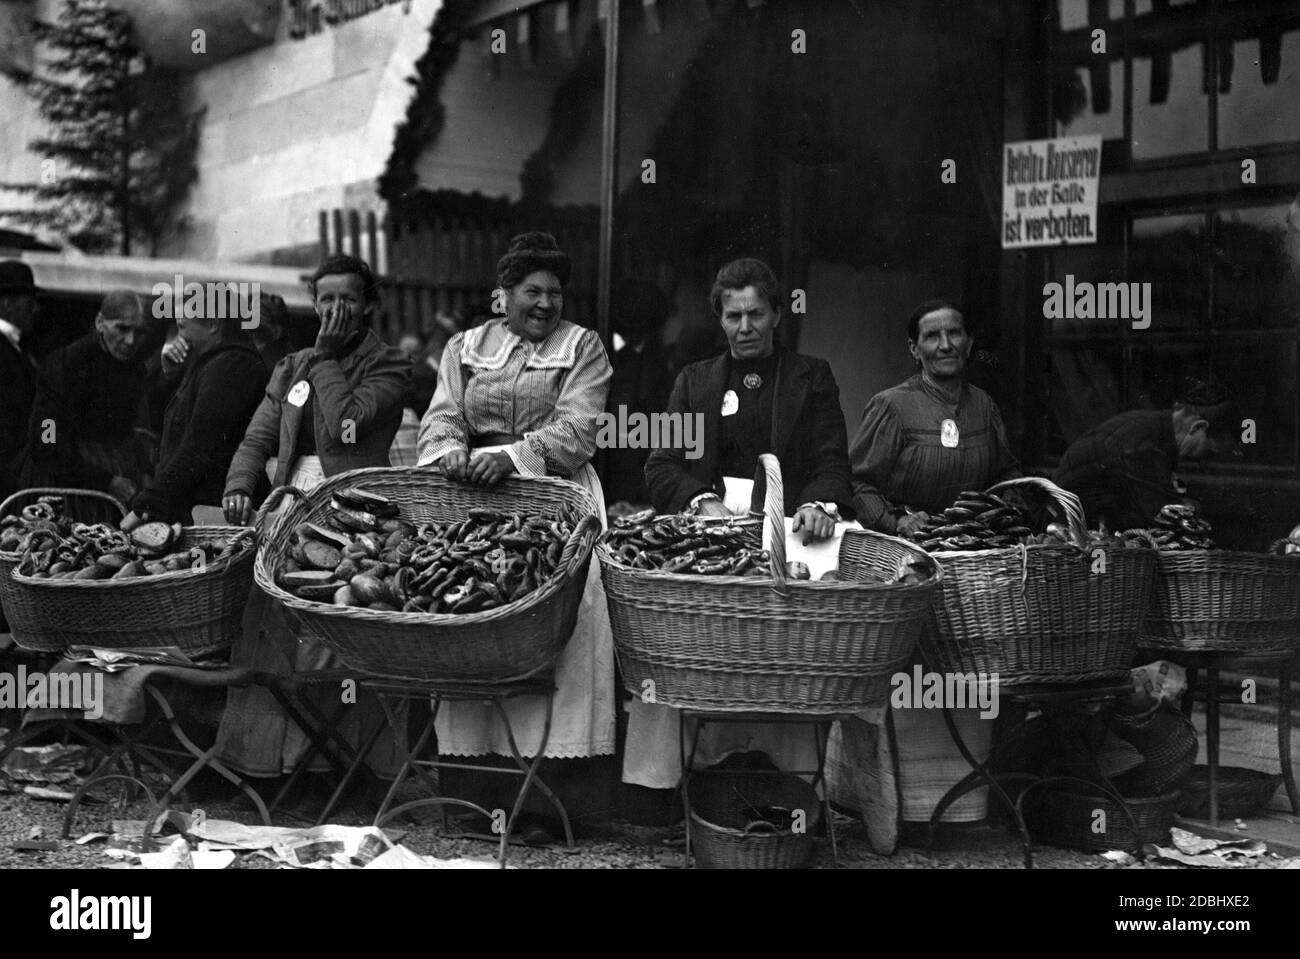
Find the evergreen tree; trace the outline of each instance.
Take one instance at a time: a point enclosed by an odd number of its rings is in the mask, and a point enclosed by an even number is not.
[[[55,23],[34,22],[33,30],[46,55],[33,75],[20,82],[38,105],[50,135],[32,140],[27,147],[42,158],[39,180],[36,184],[7,184],[5,188],[35,195],[36,205],[30,209],[4,211],[4,215],[61,232],[88,252],[118,251],[127,256],[141,240],[154,247],[171,213],[197,175],[194,163],[200,117],[187,117],[181,107],[179,78],[173,72],[153,69],[133,42],[129,17],[97,0],[66,0]]]

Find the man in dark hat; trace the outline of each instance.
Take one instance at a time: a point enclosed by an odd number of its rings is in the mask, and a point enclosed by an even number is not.
[[[1179,463],[1236,454],[1241,424],[1240,412],[1221,385],[1188,379],[1182,391],[1182,398],[1167,410],[1133,410],[1116,415],[1076,439],[1064,453],[1054,476],[1056,484],[1080,496],[1086,517],[1093,526],[1104,520],[1110,531],[1150,526],[1163,505],[1182,501],[1186,494],[1175,474]]]
[[[89,334],[48,356],[42,366],[29,424],[21,477],[24,486],[58,486],[104,490],[126,503],[136,495],[142,481],[152,470],[146,453],[136,435],[145,397],[146,371],[142,356],[151,327],[140,296],[129,290],[115,290],[105,295],[93,329]]]
[[[35,394],[37,377],[37,361],[22,342],[33,333],[39,312],[36,287],[30,267],[19,260],[0,261],[0,383],[4,383],[0,395],[0,498],[7,496],[17,488],[17,463],[27,437],[27,425]]]

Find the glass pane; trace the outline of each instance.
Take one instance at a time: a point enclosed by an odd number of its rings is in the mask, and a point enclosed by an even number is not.
[[[1215,299],[1213,329],[1248,329],[1295,328],[1300,322],[1300,309],[1295,282],[1291,280],[1285,248],[1287,205],[1279,205],[1222,211],[1215,215],[1214,266]]]
[[[1209,149],[1207,99],[1202,86],[1202,49],[1199,43],[1169,54],[1169,71],[1166,79],[1161,63],[1149,57],[1134,57],[1133,120],[1132,150],[1135,158],[1149,158],[1203,151]],[[1159,100],[1163,94],[1162,102],[1152,102],[1153,95]]]
[[[1265,338],[1247,338],[1213,341],[1211,369],[1216,378],[1230,388],[1243,417],[1255,420],[1255,443],[1241,445],[1241,457],[1226,457],[1224,461],[1245,466],[1289,466],[1295,463],[1297,365],[1295,338],[1274,336]]]
[[[1204,216],[1199,215],[1137,217],[1133,223],[1133,237],[1127,278],[1129,282],[1150,283],[1151,331],[1162,332],[1199,329],[1205,322],[1208,312],[1208,298],[1206,286],[1206,263],[1207,251]],[[1134,331],[1134,336],[1140,336],[1142,331]]]
[[[1300,30],[1294,30],[1281,37],[1280,55],[1273,53],[1264,41],[1253,39],[1234,43],[1234,65],[1231,90],[1219,96],[1219,146],[1223,148],[1289,141],[1300,139]],[[1267,71],[1272,82],[1265,84],[1264,76]]]
[[[1088,69],[1078,68],[1065,78],[1065,86],[1056,89],[1057,136],[1072,136],[1084,134],[1101,134],[1104,139],[1115,139],[1123,136],[1123,63],[1115,59],[1109,64],[1110,100],[1105,112],[1098,112]]]
[[[1123,252],[1121,243],[1107,245],[1075,246],[1053,251],[1049,281],[1062,284],[1062,297],[1068,301],[1070,289],[1079,290],[1080,284],[1115,283],[1124,282]],[[1045,318],[1045,327],[1049,334],[1074,334],[1118,331],[1120,318],[1081,318],[1075,317]],[[1078,303],[1077,292],[1073,302]]]
[[[1147,348],[1133,349],[1129,366],[1129,401],[1125,404],[1126,408],[1156,409],[1170,408],[1184,391],[1188,377],[1204,379],[1210,376],[1209,352],[1204,343],[1196,342],[1166,343]]]
[[[1088,0],[1058,0],[1058,5],[1060,29],[1064,31],[1081,28],[1088,25]],[[1124,0],[1109,0],[1108,7],[1109,18],[1116,21],[1121,21],[1124,14]],[[1117,22],[1116,28],[1120,27]]]
[[[1046,452],[1052,456],[1059,456],[1071,442],[1083,433],[1120,411],[1121,374],[1121,354],[1117,347],[1070,347],[1053,348],[1049,354],[1049,368],[1047,378],[1047,425]]]

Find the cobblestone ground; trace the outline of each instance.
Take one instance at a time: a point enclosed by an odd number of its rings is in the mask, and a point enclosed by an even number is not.
[[[110,813],[107,806],[85,807],[78,815],[70,840],[60,838],[66,803],[38,800],[0,788],[0,868],[104,868],[113,863],[101,840],[78,846],[73,840],[90,832],[109,831],[111,819],[141,819],[148,813],[144,803],[137,803],[120,812]],[[901,869],[1024,868],[1021,845],[1007,833],[995,827],[958,827],[940,834],[934,853],[923,849],[924,835],[910,836],[896,855],[885,857],[872,853],[860,822],[837,814],[838,863],[833,859],[827,839],[815,839],[814,868],[869,869]],[[511,847],[511,865],[528,868],[683,868],[684,829],[680,826],[661,828],[637,826],[622,822],[588,821],[577,823],[578,839],[574,851],[558,847]],[[494,856],[496,845],[480,840],[442,837],[438,814],[420,810],[421,823],[400,822],[390,831],[418,853],[447,858]],[[1174,868],[1156,864],[1117,865],[1099,855],[1038,845],[1034,851],[1037,868],[1113,869],[1128,868]],[[200,802],[209,819],[227,819],[253,824],[257,817],[225,801]],[[60,843],[55,851],[17,851],[12,844],[35,837]],[[245,855],[231,868],[277,868],[276,864],[261,856]],[[343,825],[366,825],[368,817],[345,811],[331,819]],[[289,816],[277,818],[276,825],[297,826],[307,824]]]

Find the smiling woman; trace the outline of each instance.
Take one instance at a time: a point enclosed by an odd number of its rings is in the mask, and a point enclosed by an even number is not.
[[[516,236],[498,264],[497,281],[505,296],[506,316],[452,336],[444,351],[435,395],[421,423],[419,461],[463,482],[488,487],[515,473],[525,476],[560,475],[588,488],[604,516],[604,492],[589,461],[596,450],[597,415],[604,410],[612,369],[598,334],[563,319],[563,290],[570,277],[570,260],[550,234],[534,232]],[[580,759],[614,752],[613,673],[612,635],[597,565],[592,563],[575,630],[557,665],[555,709],[546,752],[547,757]],[[436,729],[440,753],[447,755],[512,754],[508,731],[488,706],[475,703],[448,703],[439,709]],[[533,696],[513,698],[506,706],[521,754],[535,755],[547,722],[545,699]]]

